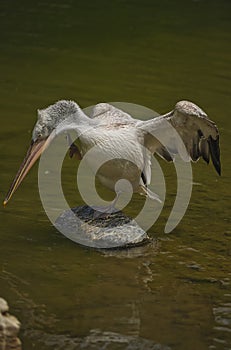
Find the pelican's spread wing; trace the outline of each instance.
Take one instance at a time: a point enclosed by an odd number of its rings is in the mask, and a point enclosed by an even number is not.
[[[99,120],[100,121],[104,121],[109,124],[114,123],[125,123],[134,122],[134,120],[129,114],[118,108],[113,106],[113,105],[106,103],[100,103],[94,106],[91,117]]]
[[[137,126],[143,130],[144,134],[144,144],[152,153],[156,153],[168,161],[174,160],[175,154],[180,154],[181,158],[186,161],[194,160],[195,161],[202,157],[208,164],[211,156],[214,167],[220,176],[221,170],[219,142],[219,136],[218,129],[214,122],[210,120],[206,114],[197,106],[191,102],[185,101],[181,101],[176,104],[174,111],[162,116],[143,122],[138,122]]]

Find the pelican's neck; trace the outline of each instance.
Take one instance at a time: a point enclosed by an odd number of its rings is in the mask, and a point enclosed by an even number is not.
[[[59,113],[59,115],[54,125],[53,126],[54,134],[57,135],[63,132],[67,132],[73,130],[79,135],[80,135],[88,130],[93,127],[93,128],[97,125],[97,121],[91,118],[89,118],[79,106],[78,104],[74,103],[73,104],[71,109],[67,110],[66,109],[64,113]]]
[[[95,123],[95,122],[91,117],[90,119],[76,103],[76,111],[73,116],[75,122],[79,125],[94,125]]]
[[[39,138],[46,138],[51,134],[53,130],[57,129],[59,130],[63,130],[67,129],[70,125],[74,128],[74,127],[85,127],[86,125],[91,126],[95,125],[94,121],[86,115],[76,102],[64,100],[60,100],[54,104],[44,109],[38,111],[38,119],[33,131],[32,138],[33,140],[37,140]]]

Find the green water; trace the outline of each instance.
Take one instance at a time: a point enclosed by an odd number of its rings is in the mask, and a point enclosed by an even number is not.
[[[21,336],[24,350],[77,349],[129,349],[154,349],[157,343],[175,350],[231,349],[231,267],[230,192],[231,161],[230,157],[231,31],[231,3],[227,0],[169,1],[100,1],[90,2],[69,0],[17,1],[2,1],[0,3],[0,155],[0,195],[2,201],[30,141],[30,135],[36,116],[36,109],[44,107],[61,98],[74,99],[83,107],[104,101],[122,101],[140,104],[162,113],[170,111],[179,99],[189,99],[200,105],[217,124],[221,134],[222,177],[218,177],[212,167],[200,162],[193,165],[195,184],[189,208],[179,226],[170,234],[164,234],[164,227],[174,201],[176,180],[173,166],[160,161],[166,176],[167,196],[163,212],[148,234],[155,240],[150,245],[122,251],[95,251],[72,243],[52,227],[43,210],[37,188],[37,167],[33,169],[7,207],[0,210],[0,295],[8,300],[12,311],[22,322]],[[80,204],[81,200],[77,197],[73,164],[67,159],[65,189],[71,204]],[[140,200],[137,196],[129,208],[131,214],[140,206]]]

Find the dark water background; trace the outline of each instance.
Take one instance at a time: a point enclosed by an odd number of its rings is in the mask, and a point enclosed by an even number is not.
[[[174,169],[171,165],[160,162],[166,174],[167,198],[162,215],[149,232],[150,236],[157,239],[152,244],[127,251],[97,251],[78,246],[59,234],[50,224],[41,205],[37,188],[37,168],[33,169],[8,206],[0,209],[0,295],[7,299],[13,312],[22,322],[21,338],[26,350],[75,349],[155,349],[156,343],[178,350],[231,349],[231,266],[230,189],[231,164],[230,160],[231,30],[231,4],[229,0],[125,1],[59,1],[55,0],[33,1],[0,0],[0,195],[2,200],[25,153],[36,116],[36,109],[44,107],[61,98],[74,99],[83,107],[104,101],[122,101],[140,104],[162,113],[170,111],[179,99],[189,99],[201,106],[218,125],[221,133],[222,177],[218,177],[212,167],[200,162],[193,165],[195,186],[188,211],[179,226],[170,234],[163,234],[164,227],[174,201],[175,187]],[[79,204],[75,190],[75,176],[71,163],[67,160],[65,188],[71,203]],[[141,204],[138,196],[129,209],[131,214]]]

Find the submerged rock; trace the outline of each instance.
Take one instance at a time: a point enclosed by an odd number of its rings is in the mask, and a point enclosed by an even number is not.
[[[133,246],[145,243],[149,240],[147,233],[131,218],[127,216],[121,211],[115,212],[102,217],[101,213],[96,211],[88,206],[81,206],[64,211],[56,220],[55,224],[56,228],[66,236],[77,243],[96,248],[113,248]]]
[[[9,314],[9,308],[7,302],[2,298],[0,298],[0,350],[21,350],[21,342],[17,336],[20,328],[20,323],[17,319],[17,318]]]

